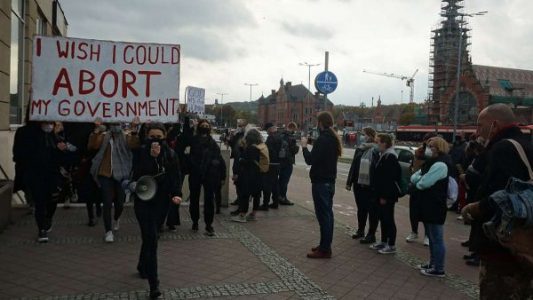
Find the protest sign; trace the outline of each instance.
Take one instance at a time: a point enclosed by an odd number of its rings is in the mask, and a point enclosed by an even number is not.
[[[205,111],[205,89],[201,88],[191,87],[190,86],[186,88],[187,106],[187,111],[192,113],[203,114]]]
[[[36,121],[92,122],[99,118],[106,122],[129,122],[137,115],[142,122],[148,121],[159,122],[176,122],[179,108],[180,52],[180,45],[131,43],[58,37],[36,36],[34,41],[32,71],[32,90],[30,108],[30,119]]]

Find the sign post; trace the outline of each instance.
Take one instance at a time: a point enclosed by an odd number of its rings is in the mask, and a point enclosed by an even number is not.
[[[36,36],[33,51],[32,76],[32,92],[30,106],[30,120],[38,121],[94,122],[98,118],[107,123],[129,122],[135,117],[139,117],[142,122],[176,122],[179,112],[179,93],[181,49],[179,45],[133,43],[45,36]]]
[[[326,51],[325,56],[325,71],[318,74],[315,79],[315,86],[318,91],[324,95],[324,110],[327,110],[327,95],[334,92],[338,85],[338,81],[336,75],[328,70],[329,66],[329,53],[330,52]]]

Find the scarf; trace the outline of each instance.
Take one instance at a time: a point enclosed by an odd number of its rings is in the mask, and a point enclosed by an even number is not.
[[[359,185],[370,186],[370,171],[372,163],[373,153],[378,144],[368,143],[364,143],[359,148],[364,151],[361,157],[359,169],[358,183]]]
[[[111,151],[111,160],[112,176],[116,181],[121,181],[130,177],[132,166],[132,153],[127,145],[125,136],[124,134],[120,134],[113,139],[113,145]],[[111,147],[111,140],[112,134],[109,133],[105,135],[102,145],[92,161],[91,174],[97,183],[98,182],[97,178],[107,147]]]

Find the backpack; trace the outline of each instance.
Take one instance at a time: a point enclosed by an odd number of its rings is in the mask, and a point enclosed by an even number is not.
[[[524,149],[519,143],[514,140],[507,140],[513,144],[521,159],[528,170],[529,176],[529,180],[525,181],[512,177],[509,182],[505,190],[497,191],[489,197],[489,202],[496,212],[494,216],[490,221],[483,224],[483,229],[486,236],[498,242],[504,247],[508,249],[518,258],[533,268],[533,239],[530,238],[533,236],[533,171]]]
[[[269,158],[268,147],[263,142],[262,144],[256,145],[254,146],[259,150],[260,154],[260,159],[258,165],[261,173],[267,173],[269,170],[269,165],[270,163]]]
[[[281,145],[278,157],[279,157],[280,160],[284,160],[288,158],[289,156],[289,144],[287,140],[285,139],[281,139]]]
[[[458,183],[453,177],[449,176],[448,179],[447,199],[447,205],[450,209],[457,200],[459,191]]]

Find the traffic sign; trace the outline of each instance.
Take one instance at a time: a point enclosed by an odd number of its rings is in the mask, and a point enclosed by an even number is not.
[[[329,71],[325,71],[318,74],[315,79],[315,86],[318,91],[323,94],[329,94],[333,93],[336,89],[338,85],[338,83],[337,78],[335,74]]]

